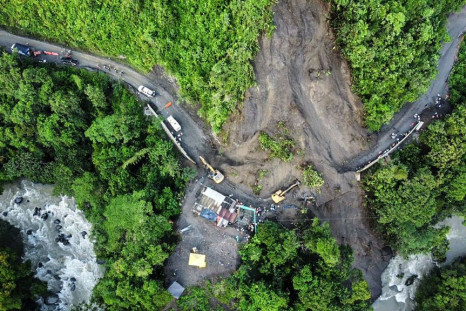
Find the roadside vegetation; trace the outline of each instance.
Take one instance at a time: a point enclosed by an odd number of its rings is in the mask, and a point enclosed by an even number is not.
[[[106,262],[106,274],[94,290],[94,298],[99,302],[105,302],[107,310],[154,310],[165,306],[172,298],[164,288],[163,264],[178,242],[170,220],[180,214],[179,203],[186,182],[190,177],[190,172],[181,168],[171,142],[167,140],[158,122],[150,120],[142,113],[142,103],[121,84],[110,81],[105,75],[51,65],[38,66],[16,56],[3,53],[0,58],[0,182],[7,182],[23,177],[36,182],[55,184],[55,193],[74,196],[79,207],[93,224],[93,235],[96,240],[95,249],[98,257]]]
[[[361,98],[365,106],[365,121],[370,130],[378,131],[382,125],[388,123],[393,116],[405,103],[414,101],[427,90],[430,82],[436,75],[437,62],[442,43],[449,40],[445,25],[447,14],[458,9],[465,4],[466,0],[455,0],[433,1],[424,0],[410,1],[366,1],[328,0],[332,5],[332,24],[336,34],[337,42],[341,49],[343,54],[348,60],[352,69],[353,89]]]
[[[215,132],[219,132],[227,118],[242,103],[245,91],[254,83],[255,79],[251,63],[258,49],[258,37],[264,32],[269,33],[273,32],[272,13],[271,7],[276,0],[217,0],[207,1],[189,0],[177,1],[156,0],[130,1],[114,0],[101,2],[72,0],[58,3],[15,0],[1,3],[0,24],[11,29],[100,54],[126,60],[129,64],[145,72],[149,71],[157,64],[161,65],[178,80],[182,97],[192,104],[200,104],[199,115],[205,118]]]
[[[213,302],[220,307],[215,310],[232,309],[243,311],[256,310],[272,311],[285,310],[355,310],[359,311],[370,310],[370,293],[367,283],[363,280],[361,272],[351,268],[352,258],[351,249],[347,246],[339,246],[331,235],[328,223],[321,224],[315,218],[313,222],[304,224],[302,228],[293,230],[287,229],[276,223],[270,222],[261,223],[258,227],[258,233],[240,251],[242,264],[232,277],[220,281],[214,284],[206,283],[205,287],[196,287],[188,289],[187,294],[180,298],[178,305],[181,310],[191,310],[206,311],[215,309],[209,303]]]
[[[422,279],[416,293],[415,299],[416,303],[415,311],[444,311],[442,310],[459,311],[466,310],[466,257],[457,259],[453,264],[439,268],[435,267],[428,276]]]
[[[379,164],[366,175],[363,180],[364,187],[368,194],[367,204],[376,216],[380,231],[385,234],[389,242],[404,255],[416,253],[428,253],[433,251],[437,259],[443,259],[448,244],[444,237],[449,228],[433,228],[436,223],[453,214],[465,216],[466,210],[466,44],[462,43],[457,61],[450,78],[450,102],[453,106],[453,112],[443,120],[435,121],[421,135],[419,141],[394,154],[390,163],[383,165]]]

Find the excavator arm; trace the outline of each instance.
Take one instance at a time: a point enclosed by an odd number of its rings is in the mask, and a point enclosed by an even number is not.
[[[201,156],[199,157],[202,162],[204,165],[206,167],[211,171],[214,173],[215,173],[215,171],[213,167]]]

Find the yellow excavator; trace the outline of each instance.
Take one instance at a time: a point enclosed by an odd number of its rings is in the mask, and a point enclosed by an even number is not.
[[[301,184],[299,183],[301,182],[297,181],[296,182],[285,190],[277,190],[271,197],[275,204],[277,204],[284,200],[285,198],[285,194],[291,190],[295,187]]]
[[[215,169],[201,156],[199,157],[203,164],[210,170],[209,177],[210,178],[216,183],[218,184],[222,182],[224,179],[224,175],[219,171]]]

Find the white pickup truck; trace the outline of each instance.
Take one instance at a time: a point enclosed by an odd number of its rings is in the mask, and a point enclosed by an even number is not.
[[[138,88],[138,91],[143,94],[149,97],[154,97],[156,94],[156,92],[142,85],[141,84]]]

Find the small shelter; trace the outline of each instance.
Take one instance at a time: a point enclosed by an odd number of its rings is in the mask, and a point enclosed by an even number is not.
[[[179,282],[174,281],[167,290],[174,298],[179,299],[179,298],[183,293],[185,289],[185,288],[178,283]]]
[[[206,256],[202,254],[192,253],[190,253],[189,261],[188,265],[192,266],[196,266],[200,268],[205,268],[206,266]]]

